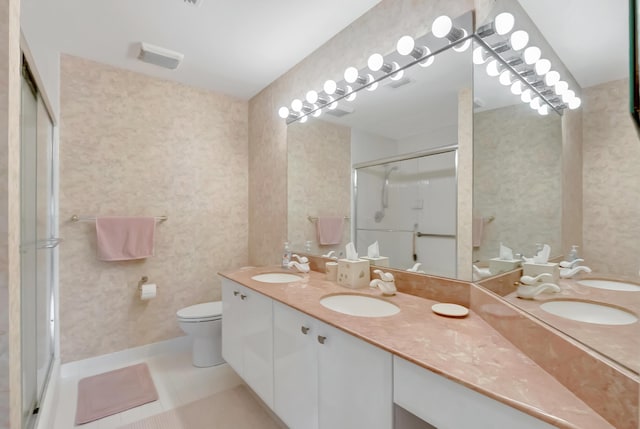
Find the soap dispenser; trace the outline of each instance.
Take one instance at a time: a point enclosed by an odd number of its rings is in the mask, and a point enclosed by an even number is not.
[[[567,257],[567,261],[570,262],[571,262],[579,258],[577,248],[579,247],[576,245],[572,245],[572,247]]]
[[[282,267],[285,268],[289,269],[289,264],[291,261],[291,255],[292,253],[289,247],[289,242],[285,242],[284,244],[284,248],[282,258]]]

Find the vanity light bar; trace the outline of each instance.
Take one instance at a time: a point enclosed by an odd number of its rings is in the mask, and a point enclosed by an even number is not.
[[[396,52],[389,54],[386,59],[382,54],[375,53],[370,56],[365,70],[360,70],[352,66],[346,69],[343,76],[344,80],[339,82],[328,80],[324,83],[322,91],[309,90],[303,99],[295,99],[291,101],[290,107],[283,106],[278,109],[278,115],[288,123],[297,121],[306,122],[309,116],[319,117],[325,109],[330,110],[336,109],[340,100],[351,101],[355,100],[358,91],[365,89],[373,92],[383,79],[399,80],[403,78],[405,69],[417,64],[423,67],[428,67],[433,63],[437,54],[447,49],[452,45],[454,50],[462,52],[470,47],[472,37],[465,28],[458,28],[450,17],[444,15],[435,19],[432,25],[431,34],[436,38],[445,40],[446,44],[438,49],[432,50],[422,44],[416,45],[416,40],[409,36],[404,36],[397,41]],[[409,62],[402,66],[392,58],[396,53],[403,57],[410,57]],[[464,14],[468,17],[469,27],[471,22],[470,14]]]
[[[569,86],[567,82],[561,79],[560,73],[552,68],[551,61],[543,57],[540,48],[533,46],[529,46],[529,34],[523,30],[514,30],[515,24],[515,17],[506,11],[496,16],[492,22],[479,28],[476,33],[480,46],[475,48],[473,54],[473,63],[479,66],[487,63],[486,70],[487,74],[499,78],[501,85],[510,86],[512,94],[520,96],[522,102],[527,103],[541,115],[547,115],[550,107],[560,112],[566,108],[577,109],[581,104],[581,100]],[[499,38],[499,42],[488,44],[487,38]]]

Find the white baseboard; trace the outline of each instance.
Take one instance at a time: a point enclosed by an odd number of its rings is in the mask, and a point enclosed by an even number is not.
[[[90,376],[114,369],[124,365],[128,365],[137,360],[143,360],[146,358],[163,354],[184,352],[190,350],[191,346],[190,336],[181,336],[172,339],[128,349],[112,353],[72,362],[66,363],[61,366],[60,375],[61,378]]]

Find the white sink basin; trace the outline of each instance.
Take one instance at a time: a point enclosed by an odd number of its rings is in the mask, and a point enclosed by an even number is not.
[[[571,320],[588,323],[606,325],[626,325],[634,323],[639,320],[634,314],[614,307],[592,303],[579,301],[561,300],[556,300],[543,303],[540,306],[541,309],[556,316]]]
[[[401,311],[399,307],[387,301],[373,297],[350,294],[339,294],[325,297],[320,300],[321,305],[336,312],[354,316],[367,317],[381,317],[394,315]]]
[[[618,291],[640,291],[640,285],[636,284],[618,281],[597,279],[586,279],[578,281],[579,284],[582,285],[595,288],[611,290]]]
[[[260,282],[269,283],[287,283],[302,280],[303,277],[294,274],[284,273],[266,273],[262,274],[256,275],[250,278]]]

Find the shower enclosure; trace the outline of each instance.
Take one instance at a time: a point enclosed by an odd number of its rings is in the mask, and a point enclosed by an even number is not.
[[[54,169],[54,129],[53,122],[28,66],[23,57],[21,101],[21,245],[21,279],[22,397],[22,427],[26,429],[33,426],[46,385],[53,360],[54,350],[54,300],[53,289],[54,267],[54,251],[60,240],[55,238]]]
[[[420,269],[430,274],[451,277],[456,277],[456,233],[457,223],[456,146],[449,146],[414,154],[355,165],[354,180],[355,220],[354,224],[356,245],[359,255],[367,255],[367,246],[378,241],[381,256],[389,257],[389,266],[404,269],[412,268],[417,262],[421,264]]]

